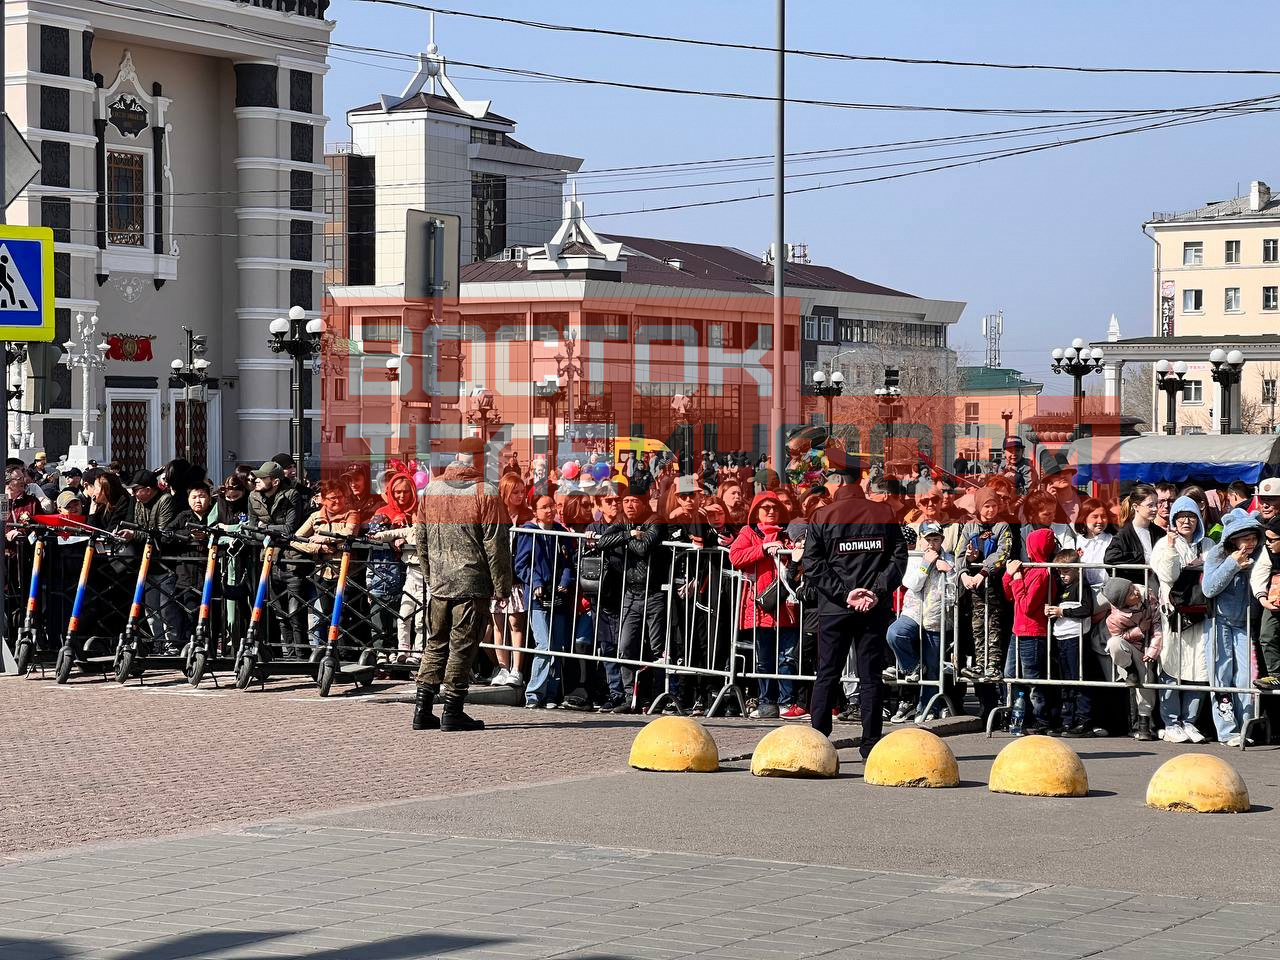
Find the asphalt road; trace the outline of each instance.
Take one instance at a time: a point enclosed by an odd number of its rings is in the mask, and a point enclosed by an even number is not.
[[[1192,815],[1151,810],[1144,803],[1147,780],[1163,761],[1188,747],[1119,739],[1074,742],[1089,774],[1091,795],[1078,799],[1032,798],[989,793],[985,783],[996,752],[1009,739],[976,734],[947,739],[959,761],[963,786],[948,790],[894,789],[864,785],[856,752],[843,751],[841,775],[835,782],[752,778],[743,762],[716,774],[680,775],[610,772],[588,779],[475,792],[464,796],[394,804],[322,819],[326,824],[420,831],[441,835],[539,840],[819,864],[874,870],[1115,888],[1153,894],[1280,903],[1271,854],[1280,834],[1280,748],[1255,748],[1243,753],[1208,744],[1200,749],[1229,759],[1247,780],[1255,810],[1243,815]]]

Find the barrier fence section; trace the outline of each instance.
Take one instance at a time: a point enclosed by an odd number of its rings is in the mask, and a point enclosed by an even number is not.
[[[535,706],[566,699],[659,711],[668,705],[718,714],[730,701],[745,715],[748,682],[764,706],[786,707],[806,700],[800,686],[815,681],[817,619],[798,556],[765,557],[779,587],[758,589],[762,557],[735,569],[725,545],[690,542],[684,531],[620,527],[583,531],[532,524],[512,529],[513,589],[509,596],[492,599],[492,650],[501,666],[529,675],[524,698]],[[915,691],[917,719],[959,712],[964,682],[969,681],[988,715],[988,735],[1023,694],[1034,722],[1088,718],[1092,691],[1120,690],[1133,695],[1132,709],[1170,724],[1192,724],[1207,697],[1217,734],[1246,748],[1258,723],[1269,726],[1258,687],[1258,618],[1250,601],[1242,619],[1225,616],[1214,598],[1198,609],[1170,604],[1170,589],[1149,564],[1024,562],[1022,571],[1044,569],[1057,588],[1046,595],[1046,634],[1020,638],[1004,620],[994,583],[963,589],[953,570],[933,580],[918,550],[907,558],[924,598],[919,622],[898,610],[885,639],[896,664],[878,678],[858,678],[851,656],[843,675],[847,695],[863,682],[887,682],[900,692]],[[294,556],[291,587],[273,583],[269,605],[276,621],[288,616],[297,582],[307,583],[307,644],[313,655],[328,644],[342,657],[389,657],[422,650],[426,591],[405,573],[396,590],[380,590],[369,578],[371,565],[392,536],[375,543],[357,539],[318,561]],[[31,606],[37,649],[46,654],[62,645],[81,556],[91,540],[36,530],[10,541],[10,633],[17,637]],[[138,622],[154,642],[176,633],[178,644],[190,638],[199,609],[206,552],[187,544],[158,559]],[[260,553],[232,535],[220,536],[213,651],[230,658],[242,640]],[[96,565],[89,583],[90,633],[112,645],[129,611],[128,595],[139,567],[135,551],[93,541]],[[1139,645],[1108,631],[1101,588],[1107,576],[1124,576],[1143,589],[1137,612],[1154,621]],[[337,634],[327,636],[343,552],[349,557]],[[31,591],[36,539],[43,540],[41,573]],[[1067,608],[1072,602],[1094,610],[1085,624]]]

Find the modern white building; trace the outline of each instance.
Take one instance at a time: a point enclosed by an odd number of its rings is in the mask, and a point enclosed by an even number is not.
[[[403,92],[348,111],[353,153],[373,158],[375,205],[375,284],[381,286],[403,283],[405,210],[423,209],[461,216],[460,251],[462,263],[486,259],[509,247],[544,244],[559,227],[566,176],[580,168],[583,159],[535,150],[514,138],[516,122],[492,111],[490,100],[467,100],[448,77],[446,62],[433,41],[419,58],[419,71]]]
[[[324,19],[325,0],[136,0],[117,6],[86,0],[7,0],[5,27],[7,112],[43,164],[39,176],[8,210],[9,223],[52,226],[56,243],[57,343],[76,335],[75,314],[99,316],[98,332],[111,338],[105,368],[93,374],[88,430],[105,458],[121,460],[126,469],[156,465],[178,454],[204,464],[217,479],[237,460],[258,461],[288,448],[290,360],[269,350],[267,324],[296,305],[319,317],[323,252],[321,248],[324,113],[321,92],[332,22]],[[83,431],[78,371],[52,366],[50,413],[12,417],[11,429],[24,449],[41,448],[56,461]],[[184,443],[183,388],[170,384],[170,363],[186,354],[185,327],[208,338],[208,371],[215,379],[206,402],[192,402],[192,443]],[[49,372],[47,359],[22,371],[25,403],[38,392],[31,375]]]

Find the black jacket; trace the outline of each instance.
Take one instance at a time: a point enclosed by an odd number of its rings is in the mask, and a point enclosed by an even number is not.
[[[279,536],[295,533],[310,514],[299,488],[286,478],[272,495],[267,496],[255,490],[248,497],[248,513],[250,522],[266,527]],[[299,554],[295,551],[286,550],[280,555],[286,559],[298,560]]]
[[[612,553],[617,555],[620,563],[625,563],[624,584],[627,592],[633,594],[642,593],[657,594],[666,581],[670,559],[670,549],[661,545],[667,538],[667,526],[652,517],[641,524],[622,523],[616,524],[598,540],[596,548],[608,555]],[[642,536],[631,536],[634,530],[640,531]]]
[[[1103,562],[1107,564],[1145,564],[1147,560],[1141,540],[1131,521],[1124,525],[1107,546],[1104,556]],[[1149,528],[1153,548],[1156,543],[1165,536],[1165,530],[1153,523]],[[1119,570],[1115,574],[1133,580],[1138,572],[1133,570]]]
[[[598,539],[595,549],[584,549],[578,568],[580,590],[589,597],[599,597],[601,603],[616,614],[619,606],[623,589],[624,553],[621,549],[600,550],[599,540],[622,529],[622,524],[599,521],[589,524],[587,531]]]
[[[902,581],[907,562],[907,547],[899,524],[886,504],[868,501],[856,485],[847,484],[838,489],[832,502],[815,513],[808,525],[803,560],[807,580],[818,592],[818,614],[845,614],[850,612],[846,602],[847,593],[857,587],[873,590],[879,599],[876,610],[883,616],[892,610],[892,595]]]

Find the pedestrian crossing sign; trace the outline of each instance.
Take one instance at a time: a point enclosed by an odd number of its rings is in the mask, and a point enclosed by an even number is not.
[[[54,251],[53,230],[48,227],[36,227],[0,225],[0,341],[52,341],[54,337]]]

